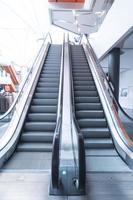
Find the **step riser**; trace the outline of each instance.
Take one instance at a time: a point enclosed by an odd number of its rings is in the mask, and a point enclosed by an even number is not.
[[[50,83],[48,82],[53,83],[58,83],[59,81],[59,79],[55,78],[41,78],[40,77],[39,82],[47,82]]]
[[[58,80],[59,79],[59,75],[55,74],[47,74],[43,73],[45,74],[42,73],[40,76],[40,78],[54,78]]]
[[[58,100],[56,99],[33,99],[32,101],[32,105],[49,105],[54,106],[52,105],[56,106],[58,104]]]
[[[99,144],[94,144],[96,143],[89,144],[91,143],[87,144],[85,142],[85,148],[88,149],[112,149],[113,147],[113,145],[111,144],[105,144],[107,143]]]
[[[37,93],[58,93],[58,88],[43,88],[37,87],[36,90]]]
[[[32,136],[26,135],[22,135],[21,140],[21,142],[39,142],[52,143],[53,141],[53,136],[48,136],[50,137],[46,136],[45,137],[45,133],[43,136],[33,135]]]
[[[110,133],[108,132],[99,132],[97,131],[93,132],[95,131],[91,132],[93,131],[89,132],[84,132],[86,131],[82,132],[82,133],[85,139],[86,138],[110,138]]]
[[[75,97],[75,103],[99,103],[100,101],[99,97]]]
[[[97,103],[90,103],[86,104],[85,105],[83,104],[76,104],[76,111],[83,110],[101,110],[102,109],[102,105]]]
[[[76,80],[78,81],[74,81],[74,85],[77,86],[94,86],[94,84],[95,86],[94,81],[80,81]]]
[[[75,91],[74,93],[76,97],[97,97],[98,95],[99,94],[95,91]]]
[[[58,97],[58,93],[44,93],[46,94],[40,93],[35,93],[33,98],[42,99],[51,99],[49,98],[57,99]]]
[[[17,151],[20,152],[52,152],[52,148],[19,148],[18,146]]]
[[[74,90],[78,92],[83,91],[81,92],[86,91],[96,91],[96,87],[94,86],[74,86]]]
[[[38,82],[37,88],[38,87],[50,87],[48,88],[53,87],[58,88],[58,84],[56,83],[49,83],[45,82],[41,83],[43,82]]]
[[[36,122],[56,122],[56,114],[51,115],[49,114],[44,115],[34,114],[35,115],[31,114],[28,114],[27,118],[26,119],[27,121]]]
[[[53,131],[54,132],[56,125],[55,123],[51,124],[47,123],[47,124],[42,123],[42,124],[33,123],[31,124],[25,123],[24,127],[24,131]]]
[[[74,77],[73,80],[76,81],[93,81],[93,78],[91,77],[79,77],[81,78],[78,77]]]
[[[93,119],[98,118],[103,118],[104,116],[104,115],[103,111],[99,112],[100,111],[93,112],[95,111],[90,112],[84,111],[86,112],[81,111],[77,111],[79,112],[76,112],[76,115],[78,119],[87,118],[95,118]]]
[[[56,113],[57,111],[57,107],[55,106],[52,107],[52,106],[47,107],[49,106],[31,106],[30,108],[30,112],[37,113]]]
[[[107,126],[107,122],[105,121],[95,121],[97,120],[92,121],[86,120],[88,121],[79,121],[78,119],[79,126],[82,128],[95,127],[106,127]]]

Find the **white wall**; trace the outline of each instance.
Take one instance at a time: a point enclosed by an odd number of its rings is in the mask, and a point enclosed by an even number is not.
[[[90,36],[90,42],[98,58],[102,58],[113,46],[117,44],[118,40],[124,35],[124,36],[128,33],[132,31],[133,27],[133,0],[115,0],[111,8],[105,18],[99,30],[96,34]]]
[[[133,109],[133,69],[131,70],[127,70],[129,71],[123,72],[121,73],[120,84],[120,99],[119,99],[121,103],[121,104],[124,108]],[[122,98],[121,93],[121,92],[122,88],[124,92],[127,92],[127,96],[124,97],[124,95]]]

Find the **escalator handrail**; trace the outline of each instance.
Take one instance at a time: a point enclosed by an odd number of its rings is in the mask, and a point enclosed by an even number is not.
[[[17,96],[9,109],[1,116],[0,117],[0,121],[9,115],[14,109],[16,105],[21,97],[22,93],[23,95],[23,91],[25,87],[25,85],[26,85],[29,78],[32,73],[35,66],[35,64],[37,60],[40,55],[40,53],[43,48],[43,45],[44,47],[46,41],[49,35],[50,41],[52,44],[52,40],[50,32],[48,32],[45,37],[43,43],[40,48],[38,53],[35,59],[29,72],[28,73],[28,74],[19,92]]]
[[[93,55],[97,64],[97,65],[99,68],[102,74],[103,78],[106,82],[111,93],[113,100],[118,108],[121,110],[124,115],[126,115],[126,117],[132,121],[133,121],[133,118],[126,113],[122,107],[119,102],[116,98],[114,94],[114,92],[108,79],[107,78],[107,77],[104,71],[103,70],[103,69],[98,61],[98,60],[95,53],[94,52],[94,51],[90,43],[89,42],[87,37],[85,35],[87,42],[87,43],[91,49]]]
[[[75,113],[75,109],[74,94],[74,90],[72,74],[72,66],[70,50],[70,44],[69,46],[69,59],[71,75],[70,74],[71,80],[70,79],[71,83],[71,95],[72,111],[72,115],[74,122],[74,123],[76,130],[77,137],[78,143],[78,168],[79,166],[78,171],[78,187],[79,191],[81,188],[81,190],[83,189],[84,191],[85,185],[85,179],[86,175],[85,174],[86,170],[85,167],[86,169],[85,162],[85,153],[84,142],[83,135],[81,134],[79,126],[76,119]]]
[[[61,56],[61,63],[60,72],[59,89],[58,100],[57,113],[56,126],[54,135],[53,144],[52,156],[51,173],[52,187],[54,188],[58,188],[59,182],[59,157],[60,141],[60,132],[62,117],[62,110],[63,88],[63,82],[64,60],[64,49],[65,39],[65,35],[63,35],[62,51]]]
[[[105,80],[100,80],[101,78],[103,79],[103,77],[100,76],[100,79],[99,77],[100,83],[101,81],[100,86],[101,88],[101,85],[104,85],[102,89],[103,91],[105,87],[107,91],[105,91],[105,93],[103,95],[107,105],[107,107],[109,110],[110,115],[112,120],[113,125],[114,123],[115,131],[113,133],[114,142],[116,142],[119,146],[117,150],[118,150],[121,156],[122,157],[123,157],[130,166],[132,169],[132,164],[131,164],[133,161],[132,162],[133,145],[133,141],[131,139],[123,126],[121,121],[119,117],[115,106],[114,106],[112,98],[110,96],[109,92],[106,87],[106,83],[105,85],[104,81]],[[89,50],[92,55],[90,55],[90,56],[93,63],[94,64],[97,75],[94,76],[96,76],[100,73],[99,68],[98,68],[100,64],[98,62],[96,58],[97,57],[93,55],[94,51],[92,53],[92,48],[89,43],[89,40],[87,43],[88,52]],[[112,105],[111,107],[109,102],[111,99]],[[105,96],[106,94],[106,98]],[[114,119],[115,117],[115,121]],[[120,149],[121,147],[121,151]]]

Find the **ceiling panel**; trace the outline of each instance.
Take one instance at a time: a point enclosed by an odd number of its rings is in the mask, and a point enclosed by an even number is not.
[[[93,14],[89,14],[81,15],[77,16],[77,21],[78,19],[79,24],[84,24],[88,25],[95,26],[98,18],[98,16],[92,13]]]
[[[57,21],[58,20],[64,20],[72,22],[76,21],[75,20],[73,16],[73,13],[70,11],[59,11],[61,12],[57,11],[53,11],[52,14],[53,19]]]
[[[58,23],[59,26],[70,31],[76,30],[75,34],[76,32],[77,34],[77,30],[79,34],[83,33],[87,33],[88,34],[96,32],[100,26],[111,5],[113,5],[110,3],[114,1],[112,0],[86,0],[85,2],[85,6],[81,9],[77,9],[75,8],[74,10],[70,9],[64,9],[59,8],[57,9],[51,8],[50,13],[51,11],[52,24],[56,25]],[[87,2],[90,7],[87,9],[86,10]]]
[[[77,26],[71,23],[72,24],[65,22],[59,21],[55,21],[55,23],[54,24],[60,27],[70,31],[70,30],[75,33],[78,33]]]

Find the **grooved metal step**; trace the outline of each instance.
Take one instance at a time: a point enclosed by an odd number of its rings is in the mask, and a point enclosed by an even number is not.
[[[88,86],[94,85],[94,81],[93,80],[87,81],[81,80],[83,81],[75,80],[74,83],[75,86],[83,86],[83,85],[85,86],[90,85]]]
[[[40,77],[42,78],[46,78],[44,77],[49,78],[54,78],[58,79],[59,78],[59,74],[57,74],[53,73],[55,74],[48,73],[50,74],[46,73],[48,74],[42,73],[41,73]]]
[[[81,128],[81,132],[82,132],[84,137],[87,138],[109,138],[110,136],[110,132],[108,128],[106,127],[99,127],[101,128],[97,127],[98,128],[94,127],[89,127],[85,128]]]
[[[56,123],[54,122],[25,122],[24,129],[26,131],[54,131],[56,126]]]
[[[20,143],[17,148],[17,151],[22,152],[51,152],[52,150],[52,144],[50,143],[45,143],[36,142],[32,143]]]
[[[38,106],[34,105],[36,106],[32,105],[31,104],[30,111],[30,112],[41,113],[56,113],[57,109],[57,106],[45,105],[47,106]]]
[[[77,81],[75,80],[80,81],[93,81],[93,80],[92,76],[87,76],[85,77],[74,77],[74,81]]]
[[[56,120],[56,113],[29,113],[26,119],[28,120],[26,121],[39,122],[55,122]]]
[[[53,83],[55,82],[52,83],[48,82],[50,83],[43,81],[45,82],[38,82],[38,85],[36,86],[41,87],[50,87],[48,88],[53,87],[58,87],[58,83]]]
[[[80,110],[76,112],[76,115],[78,119],[81,118],[79,119],[86,118],[103,118],[104,117],[104,113],[103,110]]]
[[[55,107],[58,103],[58,100],[56,99],[35,99],[35,97],[32,101],[32,105],[55,105]]]
[[[77,112],[79,110],[101,110],[102,108],[102,107],[101,103],[76,103],[76,108]]]
[[[74,92],[75,96],[85,97],[89,96],[88,97],[90,96],[93,97],[97,97],[98,95],[97,91],[76,91]]]
[[[81,128],[94,127],[100,127],[98,128],[103,127],[107,127],[107,124],[106,119],[102,118],[97,118],[99,119],[95,118],[92,119],[88,118],[84,119],[83,117],[83,119],[79,119],[78,121],[79,125]]]
[[[58,93],[58,88],[53,87],[49,87],[51,88],[44,86],[46,87],[41,88],[43,87],[37,87],[36,90],[37,93]]]
[[[85,148],[90,149],[108,149],[113,148],[113,144],[111,139],[105,138],[107,139],[101,138],[103,139],[89,139],[91,138],[87,139],[84,140]]]
[[[87,73],[91,72],[89,68],[83,69],[85,70],[78,68],[79,69],[75,68],[72,70],[73,74],[78,73]]]
[[[100,103],[100,98],[98,97],[77,97],[79,96],[75,97],[75,102],[78,103]]]
[[[96,89],[96,87],[94,86],[74,86],[74,90],[77,91],[95,91]]]
[[[40,78],[39,81],[42,82],[51,82],[52,83],[53,82],[58,83],[59,82],[58,78]]]
[[[44,142],[48,143],[48,142],[50,143],[51,142],[52,144],[54,132],[43,132],[37,131],[39,132],[23,132],[21,138],[21,142],[42,142],[40,143]]]
[[[81,71],[83,72],[73,72],[74,76],[77,77],[81,78],[84,77],[92,76],[92,73],[91,72],[87,72]]]
[[[33,97],[33,98],[42,99],[49,99],[54,98],[52,99],[58,98],[58,93],[38,93],[36,92]]]

